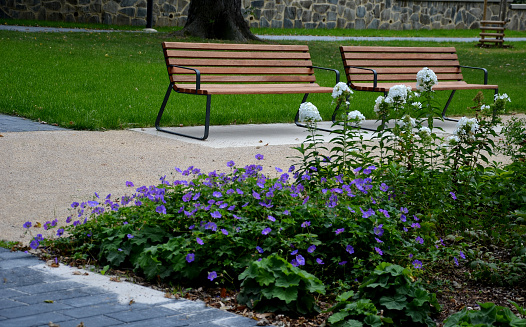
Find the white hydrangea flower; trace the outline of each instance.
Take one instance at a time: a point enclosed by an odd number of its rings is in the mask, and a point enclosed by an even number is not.
[[[460,141],[459,137],[455,135],[451,136],[449,136],[446,141],[447,145],[455,145],[459,143]]]
[[[431,135],[431,131],[428,127],[424,126],[422,126],[419,130],[419,132],[420,134]]]
[[[490,111],[491,107],[490,105],[481,105],[480,109],[482,110],[480,111]]]
[[[347,84],[343,82],[338,82],[333,89],[332,97],[335,99],[339,97],[343,94],[353,94],[353,91],[349,88]]]
[[[348,118],[349,120],[358,121],[355,123],[359,124],[363,121],[365,120],[365,117],[360,111],[356,110],[355,110],[348,113]]]
[[[416,77],[417,81],[417,90],[423,92],[427,91],[431,91],[433,86],[437,84],[438,82],[436,74],[430,69],[426,67],[423,68],[423,69],[418,72]]]
[[[422,108],[422,106],[421,102],[413,102],[412,105],[417,108],[420,109]]]
[[[405,115],[404,117],[396,122],[396,124],[402,128],[408,125],[413,128],[416,127],[416,120],[408,115]]]
[[[474,134],[479,130],[479,126],[478,121],[476,118],[471,118],[463,117],[458,121],[456,129],[453,134],[457,136],[464,135],[469,135],[473,137]]]
[[[385,99],[384,96],[378,96],[376,100],[375,101],[374,112],[377,113],[380,111],[380,106]]]
[[[322,121],[322,119],[316,106],[314,105],[310,102],[305,102],[300,105],[299,112],[299,121],[304,122],[311,122]]]
[[[497,101],[499,99],[505,100],[506,101],[511,102],[511,100],[507,94],[505,92],[504,94],[500,95],[502,94],[497,94],[494,96],[494,100]]]
[[[412,87],[401,84],[400,85],[396,85],[390,88],[389,92],[388,93],[387,98],[389,98],[396,102],[405,103],[409,92],[410,92]]]

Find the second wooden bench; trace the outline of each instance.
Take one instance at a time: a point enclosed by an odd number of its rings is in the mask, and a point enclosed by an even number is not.
[[[354,90],[360,91],[383,92],[385,96],[393,85],[403,84],[416,90],[416,74],[424,67],[428,67],[437,75],[438,83],[431,88],[435,91],[452,91],[442,112],[443,119],[452,120],[445,116],[448,107],[454,95],[457,90],[493,90],[498,94],[498,85],[488,85],[488,71],[484,68],[465,66],[460,65],[455,47],[399,47],[377,46],[341,46],[340,50],[349,87]],[[464,81],[461,68],[477,69],[483,71],[483,83],[477,84],[471,84]]]

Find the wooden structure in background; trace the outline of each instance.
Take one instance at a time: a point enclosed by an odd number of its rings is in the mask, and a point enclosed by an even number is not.
[[[501,0],[500,7],[499,20],[494,21],[488,20],[486,16],[487,10],[487,0],[484,0],[483,17],[482,21],[480,23],[480,29],[481,29],[479,42],[478,46],[483,47],[492,46],[496,46],[503,47],[504,45],[505,28],[506,20],[507,0]]]

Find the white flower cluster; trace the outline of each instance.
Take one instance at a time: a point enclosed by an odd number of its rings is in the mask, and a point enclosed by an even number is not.
[[[343,82],[338,82],[333,89],[332,97],[335,99],[338,98],[343,95],[346,96],[353,94],[353,91],[349,88],[347,84]]]
[[[360,124],[365,120],[365,116],[359,111],[357,110],[355,110],[348,113],[348,118],[349,120],[354,122],[359,125]]]
[[[408,115],[406,115],[401,119],[396,122],[396,123],[400,128],[404,128],[407,124],[408,125],[412,128],[416,127],[416,120]]]
[[[392,99],[394,101],[400,103],[405,103],[408,96],[408,92],[410,92],[412,87],[401,84],[400,85],[396,85],[390,88],[387,97]]]
[[[471,118],[463,117],[458,121],[456,129],[453,134],[458,137],[464,136],[464,135],[468,136],[474,140],[474,136],[479,129],[479,127],[478,120],[475,118]]]
[[[511,102],[511,100],[507,94],[505,92],[504,94],[500,95],[502,94],[497,94],[494,96],[494,100],[496,101],[500,99],[503,100],[510,102]]]
[[[480,111],[490,111],[491,107],[490,105],[483,105],[485,104],[481,105],[480,109],[482,110]]]
[[[322,119],[316,106],[314,105],[310,102],[305,102],[300,105],[299,112],[299,121],[304,122],[311,122],[322,121]]]
[[[437,84],[438,82],[436,74],[430,69],[426,67],[423,68],[423,69],[418,72],[416,77],[417,81],[416,86],[417,84],[417,90],[423,92],[427,91],[431,91],[433,86]]]
[[[413,106],[419,109],[423,108],[422,107],[422,103],[420,102],[413,102],[412,105]]]
[[[431,135],[431,131],[428,127],[424,126],[423,126],[419,129],[419,133],[427,136]]]

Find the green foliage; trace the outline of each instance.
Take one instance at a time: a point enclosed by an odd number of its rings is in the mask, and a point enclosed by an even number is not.
[[[494,303],[489,302],[487,303],[478,303],[480,310],[469,310],[465,308],[461,311],[450,316],[444,322],[444,327],[453,327],[460,326],[464,327],[477,326],[511,326],[515,327],[526,326],[526,320],[515,316],[509,308],[495,305]]]
[[[349,300],[354,294],[353,290],[340,294],[336,299],[337,304],[328,310],[334,312],[327,320],[332,326],[336,327],[357,326],[355,327],[368,326],[382,326],[382,318],[378,315],[378,311],[377,309],[370,299]]]
[[[357,295],[358,298],[366,298],[371,300],[378,310],[383,310],[383,315],[392,320],[394,325],[398,326],[402,325],[417,326],[427,325],[428,326],[435,326],[435,322],[430,317],[431,314],[440,312],[440,308],[435,295],[428,292],[419,281],[414,282],[410,270],[400,266],[384,262],[377,266],[371,275],[363,281],[359,288]]]
[[[260,312],[282,312],[297,315],[312,315],[318,313],[319,309],[315,303],[315,294],[325,294],[325,288],[322,282],[313,275],[297,267],[295,267],[284,259],[274,254],[258,261],[251,262],[246,270],[239,275],[239,279],[243,281],[241,285],[241,290],[237,299],[240,304],[246,305],[250,308]]]

